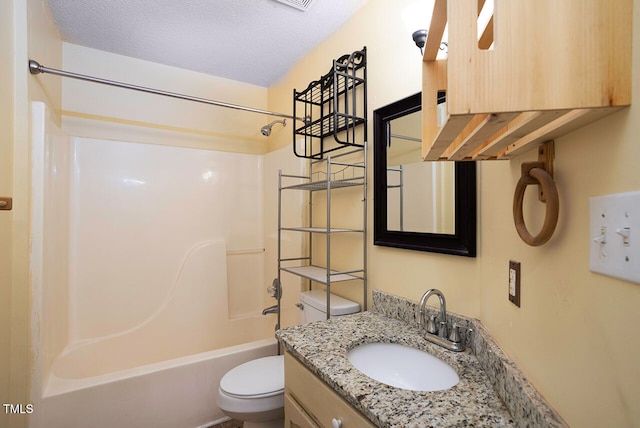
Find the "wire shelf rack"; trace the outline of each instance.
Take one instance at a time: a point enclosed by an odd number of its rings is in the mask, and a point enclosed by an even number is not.
[[[366,46],[363,49],[343,56],[333,61],[332,69],[316,81],[311,82],[305,90],[299,92],[294,89],[294,100],[293,113],[294,117],[298,114],[307,119],[302,126],[294,127],[293,138],[295,156],[312,159],[323,159],[327,153],[347,147],[362,147],[367,140],[366,129],[367,118],[366,61]],[[358,129],[359,125],[364,125],[361,138]],[[296,142],[302,136],[303,144]],[[333,138],[327,141],[328,136]]]

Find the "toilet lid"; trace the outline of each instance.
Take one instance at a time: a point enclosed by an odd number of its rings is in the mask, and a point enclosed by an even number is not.
[[[220,389],[226,393],[232,395],[242,397],[268,396],[283,393],[284,389],[284,358],[282,355],[261,358],[247,362],[236,367],[231,370],[224,375],[220,382]]]

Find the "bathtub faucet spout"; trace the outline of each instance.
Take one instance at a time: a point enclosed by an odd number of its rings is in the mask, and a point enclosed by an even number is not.
[[[274,305],[264,309],[263,308],[262,315],[272,314],[278,312],[278,305]]]

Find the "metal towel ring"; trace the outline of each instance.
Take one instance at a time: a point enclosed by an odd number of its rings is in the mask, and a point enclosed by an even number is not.
[[[541,167],[540,163],[532,162],[529,168],[524,164],[522,170],[522,175],[517,184],[514,197],[513,210],[515,226],[519,235],[524,242],[531,246],[539,246],[546,243],[550,239],[554,232],[557,224],[559,211],[559,199],[557,189],[551,175]],[[523,218],[523,200],[526,186],[530,184],[537,184],[541,186],[546,206],[546,213],[544,223],[538,235],[533,237],[528,231]]]

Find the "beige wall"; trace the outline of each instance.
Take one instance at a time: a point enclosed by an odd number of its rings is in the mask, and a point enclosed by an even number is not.
[[[0,362],[2,369],[0,393],[3,403],[26,404],[30,402],[29,390],[31,379],[35,375],[29,363],[34,357],[30,339],[37,337],[39,325],[31,325],[30,312],[29,264],[30,196],[30,100],[40,100],[48,102],[59,122],[60,99],[61,89],[59,83],[49,82],[42,85],[30,76],[27,67],[28,58],[32,57],[58,68],[61,63],[61,41],[44,0],[11,0],[3,2],[0,10],[2,31],[1,46],[0,76],[3,88],[0,100],[3,114],[1,130],[0,157],[2,164],[0,168],[0,194],[13,197],[13,211],[0,214],[0,272],[2,302],[0,324],[2,347]],[[0,414],[0,425],[12,427],[26,426],[27,417],[18,415],[5,415],[3,410]]]
[[[63,79],[63,127],[66,132],[74,136],[180,146],[214,150],[261,154],[266,152],[266,138],[261,135],[260,128],[273,119],[264,115],[182,100],[71,79]],[[63,61],[65,70],[146,87],[259,109],[267,109],[267,88],[257,86],[84,47],[64,42]]]
[[[13,66],[14,62],[13,51],[14,40],[13,1],[0,2],[0,80],[3,86],[0,91],[0,147],[0,196],[11,196],[12,192],[13,124],[14,120],[13,87]],[[12,211],[0,211],[0,379],[0,400],[5,403],[10,401],[11,321],[11,302],[12,278],[11,274],[12,258]],[[9,416],[0,411],[0,426],[8,426]]]
[[[634,49],[633,106],[556,141],[556,179],[561,201],[561,215],[555,236],[543,247],[529,247],[520,240],[513,225],[512,214],[513,193],[520,174],[520,163],[536,158],[535,150],[509,162],[481,162],[478,169],[478,257],[473,259],[373,246],[369,235],[369,286],[416,300],[429,288],[437,287],[445,293],[451,311],[479,318],[534,384],[570,425],[578,427],[623,426],[640,426],[640,348],[634,328],[640,323],[640,286],[589,272],[588,200],[590,196],[640,190],[640,177],[637,167],[640,151],[637,136],[640,132],[640,50]],[[284,110],[291,107],[291,88],[303,89],[311,81],[328,71],[332,59],[367,45],[368,58],[369,118],[374,109],[419,91],[421,58],[400,18],[401,9],[410,1],[394,2],[371,0],[354,18],[299,62],[282,82],[269,89],[269,108]],[[509,259],[522,262],[522,306],[518,309],[507,300]],[[541,223],[544,210],[527,192],[531,230]],[[634,0],[634,28],[640,28],[640,1]],[[290,138],[284,137],[270,140],[271,148],[290,144]],[[341,289],[340,293],[358,298],[359,292]],[[634,46],[640,45],[640,35],[635,31]],[[369,126],[370,146],[373,138],[371,120]]]

